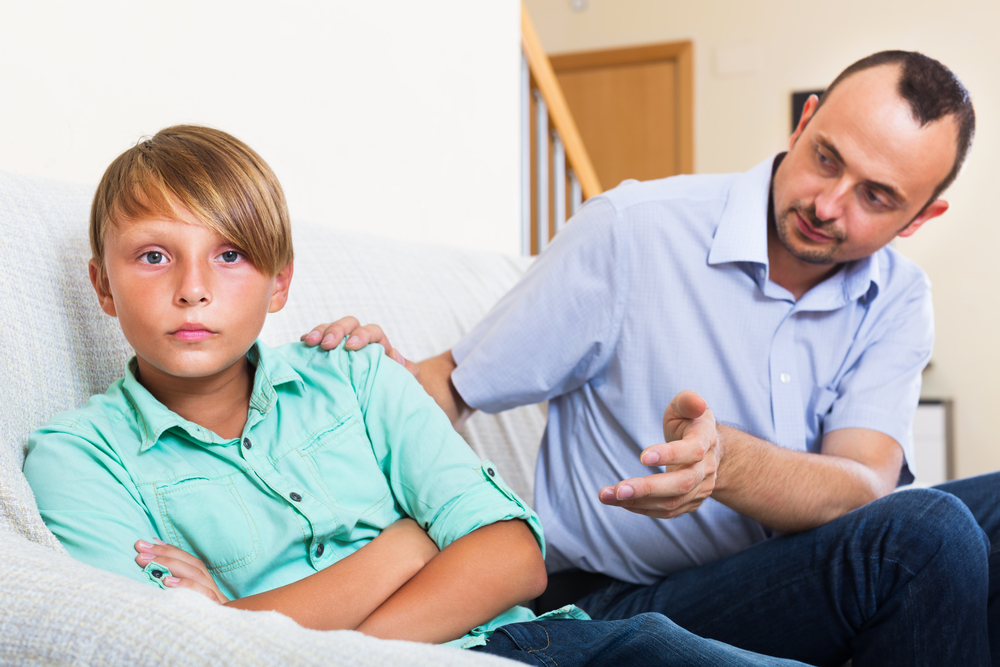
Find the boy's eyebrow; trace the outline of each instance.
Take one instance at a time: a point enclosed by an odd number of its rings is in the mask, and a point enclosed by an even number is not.
[[[905,205],[906,199],[896,188],[891,185],[870,180],[866,180],[865,183],[868,187],[882,192],[897,206]],[[817,142],[834,157],[834,159],[842,165],[846,166],[846,162],[835,146],[829,140],[821,136],[817,136]]]

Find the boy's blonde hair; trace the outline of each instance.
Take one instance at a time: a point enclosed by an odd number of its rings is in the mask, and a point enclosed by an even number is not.
[[[108,227],[147,217],[177,218],[176,205],[185,207],[206,226],[240,249],[259,271],[272,277],[294,259],[289,218],[282,189],[276,177],[264,160],[244,143],[223,131],[195,125],[178,125],[164,129],[121,154],[106,170],[96,190],[90,217],[90,238],[93,257],[104,274],[104,240]]]

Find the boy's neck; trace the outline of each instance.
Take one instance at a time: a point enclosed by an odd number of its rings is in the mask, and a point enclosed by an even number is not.
[[[225,439],[240,438],[246,423],[253,386],[255,368],[244,355],[237,363],[211,376],[192,378],[179,377],[168,374],[137,357],[138,371],[136,376],[139,383],[167,408],[189,421],[208,429]]]

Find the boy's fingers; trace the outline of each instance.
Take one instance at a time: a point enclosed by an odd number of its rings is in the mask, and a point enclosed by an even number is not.
[[[148,553],[157,556],[164,556],[184,561],[203,569],[207,570],[202,561],[195,556],[175,546],[164,543],[151,544],[142,540],[138,540],[135,545],[136,551],[140,553]]]
[[[186,588],[197,592],[205,596],[214,602],[222,604],[229,600],[213,589],[188,579],[176,577],[164,577],[164,584],[170,588]]]

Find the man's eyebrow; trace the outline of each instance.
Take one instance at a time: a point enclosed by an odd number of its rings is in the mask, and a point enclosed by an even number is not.
[[[901,205],[905,203],[905,199],[897,189],[890,185],[869,180],[865,180],[865,184],[869,187],[881,191],[892,200],[895,205]],[[833,156],[835,160],[842,165],[846,165],[845,161],[837,149],[826,139],[822,137],[817,137],[817,142]]]

